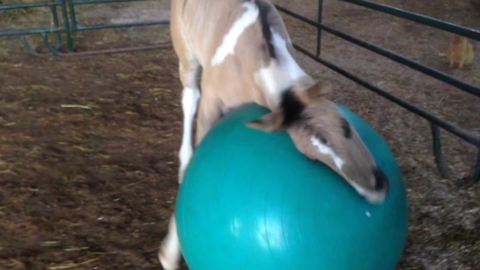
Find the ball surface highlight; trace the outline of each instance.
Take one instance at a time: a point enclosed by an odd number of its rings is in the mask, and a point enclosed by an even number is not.
[[[190,270],[317,270],[321,269],[336,270],[384,270],[395,269],[403,250],[407,235],[408,219],[406,196],[401,174],[391,151],[380,135],[362,119],[342,106],[338,106],[342,114],[358,132],[372,153],[377,164],[389,178],[390,193],[382,205],[372,205],[354,191],[347,182],[325,165],[308,159],[297,150],[286,132],[268,133],[249,128],[245,122],[259,118],[269,111],[256,105],[247,105],[229,114],[212,129],[197,149],[190,163],[178,195],[176,213],[178,232],[183,253]]]

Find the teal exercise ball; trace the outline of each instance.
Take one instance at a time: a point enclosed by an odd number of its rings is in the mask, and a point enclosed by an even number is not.
[[[344,179],[322,163],[309,160],[297,150],[286,132],[269,133],[249,128],[245,122],[259,118],[269,111],[256,105],[247,105],[226,115],[209,133],[197,149],[187,169],[177,200],[176,219],[181,248],[187,264],[191,270],[257,270],[384,270],[395,269],[402,254],[407,235],[407,207],[406,196],[401,174],[394,157],[382,137],[362,119],[342,106],[337,105],[342,114],[358,132],[372,153],[377,164],[389,179],[389,195],[381,206],[370,204],[350,187]]]

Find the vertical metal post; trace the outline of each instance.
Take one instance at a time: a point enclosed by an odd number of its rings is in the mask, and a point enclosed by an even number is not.
[[[61,7],[63,19],[64,27],[66,32],[67,42],[67,47],[69,51],[73,51],[74,46],[73,42],[72,33],[72,29],[70,26],[70,21],[69,23],[70,18],[69,18],[67,10],[66,1],[71,2],[71,0],[60,0],[61,2]]]
[[[477,158],[476,163],[474,167],[474,171],[472,177],[472,182],[475,183],[476,183],[480,182],[480,147],[478,147],[477,150]]]
[[[54,0],[49,0],[50,5],[51,4],[50,8],[51,10],[53,23],[56,29],[57,28],[58,30],[59,26],[59,22],[58,18],[57,7],[58,3]],[[56,32],[55,34],[56,40],[56,46],[55,46],[57,49],[61,47],[61,42],[62,44],[61,38],[61,34],[60,32]]]
[[[65,0],[68,1],[69,7],[70,17],[72,24],[72,32],[78,31],[77,30],[77,21],[76,16],[75,5],[74,1],[76,0]]]
[[[58,56],[59,56],[58,51],[54,48],[51,45],[49,39],[49,33],[42,33],[41,35],[43,39],[44,44],[53,55]]]
[[[316,52],[316,56],[319,57],[320,57],[321,49],[321,37],[322,31],[320,26],[318,26],[317,29],[317,37]],[[317,21],[318,25],[320,25],[322,24],[323,12],[323,0],[319,0],[318,3],[318,8]]]
[[[24,47],[27,51],[30,54],[34,56],[38,56],[39,54],[33,50],[25,36],[26,35],[20,35],[20,39]]]
[[[443,159],[441,147],[441,143],[440,132],[439,127],[434,124],[430,122],[431,129],[432,133],[433,145],[433,150],[436,164],[438,169],[440,173],[443,178],[447,178],[449,176],[448,175]]]

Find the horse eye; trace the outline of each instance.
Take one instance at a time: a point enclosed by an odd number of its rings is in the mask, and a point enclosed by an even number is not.
[[[325,137],[320,134],[317,135],[317,136],[323,144],[328,145],[328,141]]]

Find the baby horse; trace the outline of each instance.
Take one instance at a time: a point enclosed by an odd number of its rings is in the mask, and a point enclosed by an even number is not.
[[[369,151],[355,130],[338,111],[335,104],[325,98],[329,88],[323,84],[316,82],[301,69],[292,56],[291,42],[283,22],[278,12],[269,0],[171,0],[171,32],[174,48],[179,60],[180,78],[183,86],[182,107],[184,113],[182,142],[179,154],[180,162],[179,177],[180,184],[193,151],[192,140],[192,128],[195,115],[197,115],[195,143],[198,144],[215,123],[229,110],[242,104],[254,102],[270,109],[271,113],[256,121],[249,123],[251,127],[269,131],[286,131],[291,137],[297,149],[309,158],[326,164],[345,179],[361,196],[374,203],[381,203],[387,194],[388,182],[384,174],[377,167]],[[180,251],[174,215],[169,223],[169,231],[160,248],[159,257],[162,265],[166,270],[177,269],[180,256]]]

